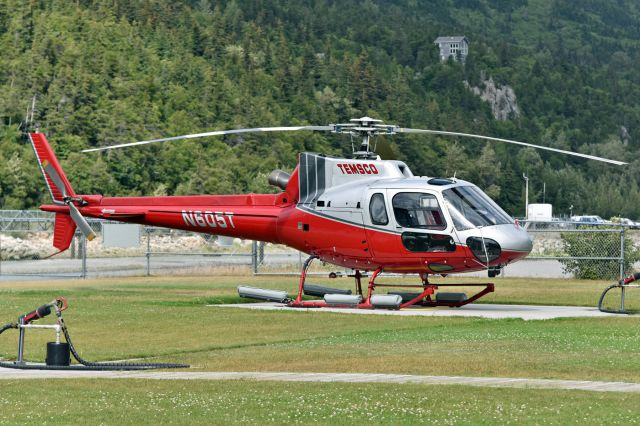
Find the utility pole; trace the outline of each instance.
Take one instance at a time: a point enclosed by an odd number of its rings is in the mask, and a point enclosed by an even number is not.
[[[528,206],[529,202],[528,197],[528,178],[523,172],[523,177],[525,181],[525,219],[528,220]]]

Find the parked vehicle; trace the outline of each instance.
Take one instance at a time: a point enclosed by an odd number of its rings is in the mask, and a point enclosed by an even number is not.
[[[551,222],[553,217],[552,212],[552,204],[528,204],[527,220],[532,221]]]
[[[611,223],[607,221],[606,221],[599,216],[595,215],[585,215],[581,216],[573,216],[571,217],[571,221],[581,225],[598,225],[607,223]]]
[[[614,223],[618,223],[622,225],[624,225],[630,228],[631,229],[640,229],[640,222],[634,221],[630,219],[626,218],[622,218],[614,217],[610,220]]]

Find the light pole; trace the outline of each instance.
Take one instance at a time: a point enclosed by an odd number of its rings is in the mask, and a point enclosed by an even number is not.
[[[570,208],[570,219],[571,221],[571,217],[574,215],[572,215],[572,211],[574,207],[573,205],[570,205],[569,210]]]
[[[527,176],[523,173],[523,177],[525,181],[525,219],[528,220],[528,180],[529,180]]]

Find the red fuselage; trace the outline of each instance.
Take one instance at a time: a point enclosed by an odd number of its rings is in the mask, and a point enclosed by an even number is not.
[[[328,216],[307,211],[298,207],[296,203],[288,201],[286,193],[276,194],[261,194],[202,196],[123,197],[82,196],[88,205],[79,208],[83,216],[240,238],[287,245],[311,255],[315,255],[324,261],[349,268],[364,270],[374,270],[381,266],[384,270],[408,273],[433,273],[428,264],[446,264],[452,268],[447,273],[472,271],[486,269],[487,264],[479,262],[466,246],[457,244],[455,251],[439,252],[411,252],[404,247],[399,233],[385,232],[360,225],[337,220]],[[529,252],[503,251],[490,265],[503,265],[525,256]],[[45,205],[42,210],[64,213],[68,211],[67,206]]]
[[[481,190],[468,182],[451,179],[415,177],[404,162],[375,159],[347,159],[301,152],[297,166],[291,175],[277,172],[273,184],[284,191],[278,194],[214,195],[143,197],[104,197],[100,195],[76,195],[43,133],[30,133],[29,138],[54,204],[41,206],[42,210],[56,212],[53,245],[61,251],[68,249],[77,226],[90,241],[95,235],[83,217],[90,217],[283,244],[317,257],[326,262],[358,270],[382,270],[409,273],[442,273],[465,272],[505,265],[525,256],[531,251],[532,243],[526,232]]]

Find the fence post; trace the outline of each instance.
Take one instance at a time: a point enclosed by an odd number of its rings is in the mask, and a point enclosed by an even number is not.
[[[253,241],[252,244],[252,252],[251,256],[252,268],[253,273],[256,274],[258,273],[258,245],[257,241]]]
[[[621,225],[620,238],[620,264],[619,279],[623,281],[625,274],[625,267],[624,269],[625,263],[625,227]]]
[[[620,233],[621,237],[620,248],[621,252],[620,259],[620,282],[624,279],[625,272],[624,268],[625,252],[624,254],[625,244],[624,240],[625,234],[625,227],[621,225],[621,231]],[[624,312],[625,296],[625,288],[623,285],[621,288],[621,294],[620,311]]]
[[[150,267],[151,249],[150,240],[151,236],[151,232],[150,227],[146,226],[144,227],[147,239],[146,258],[146,276],[150,276]]]

